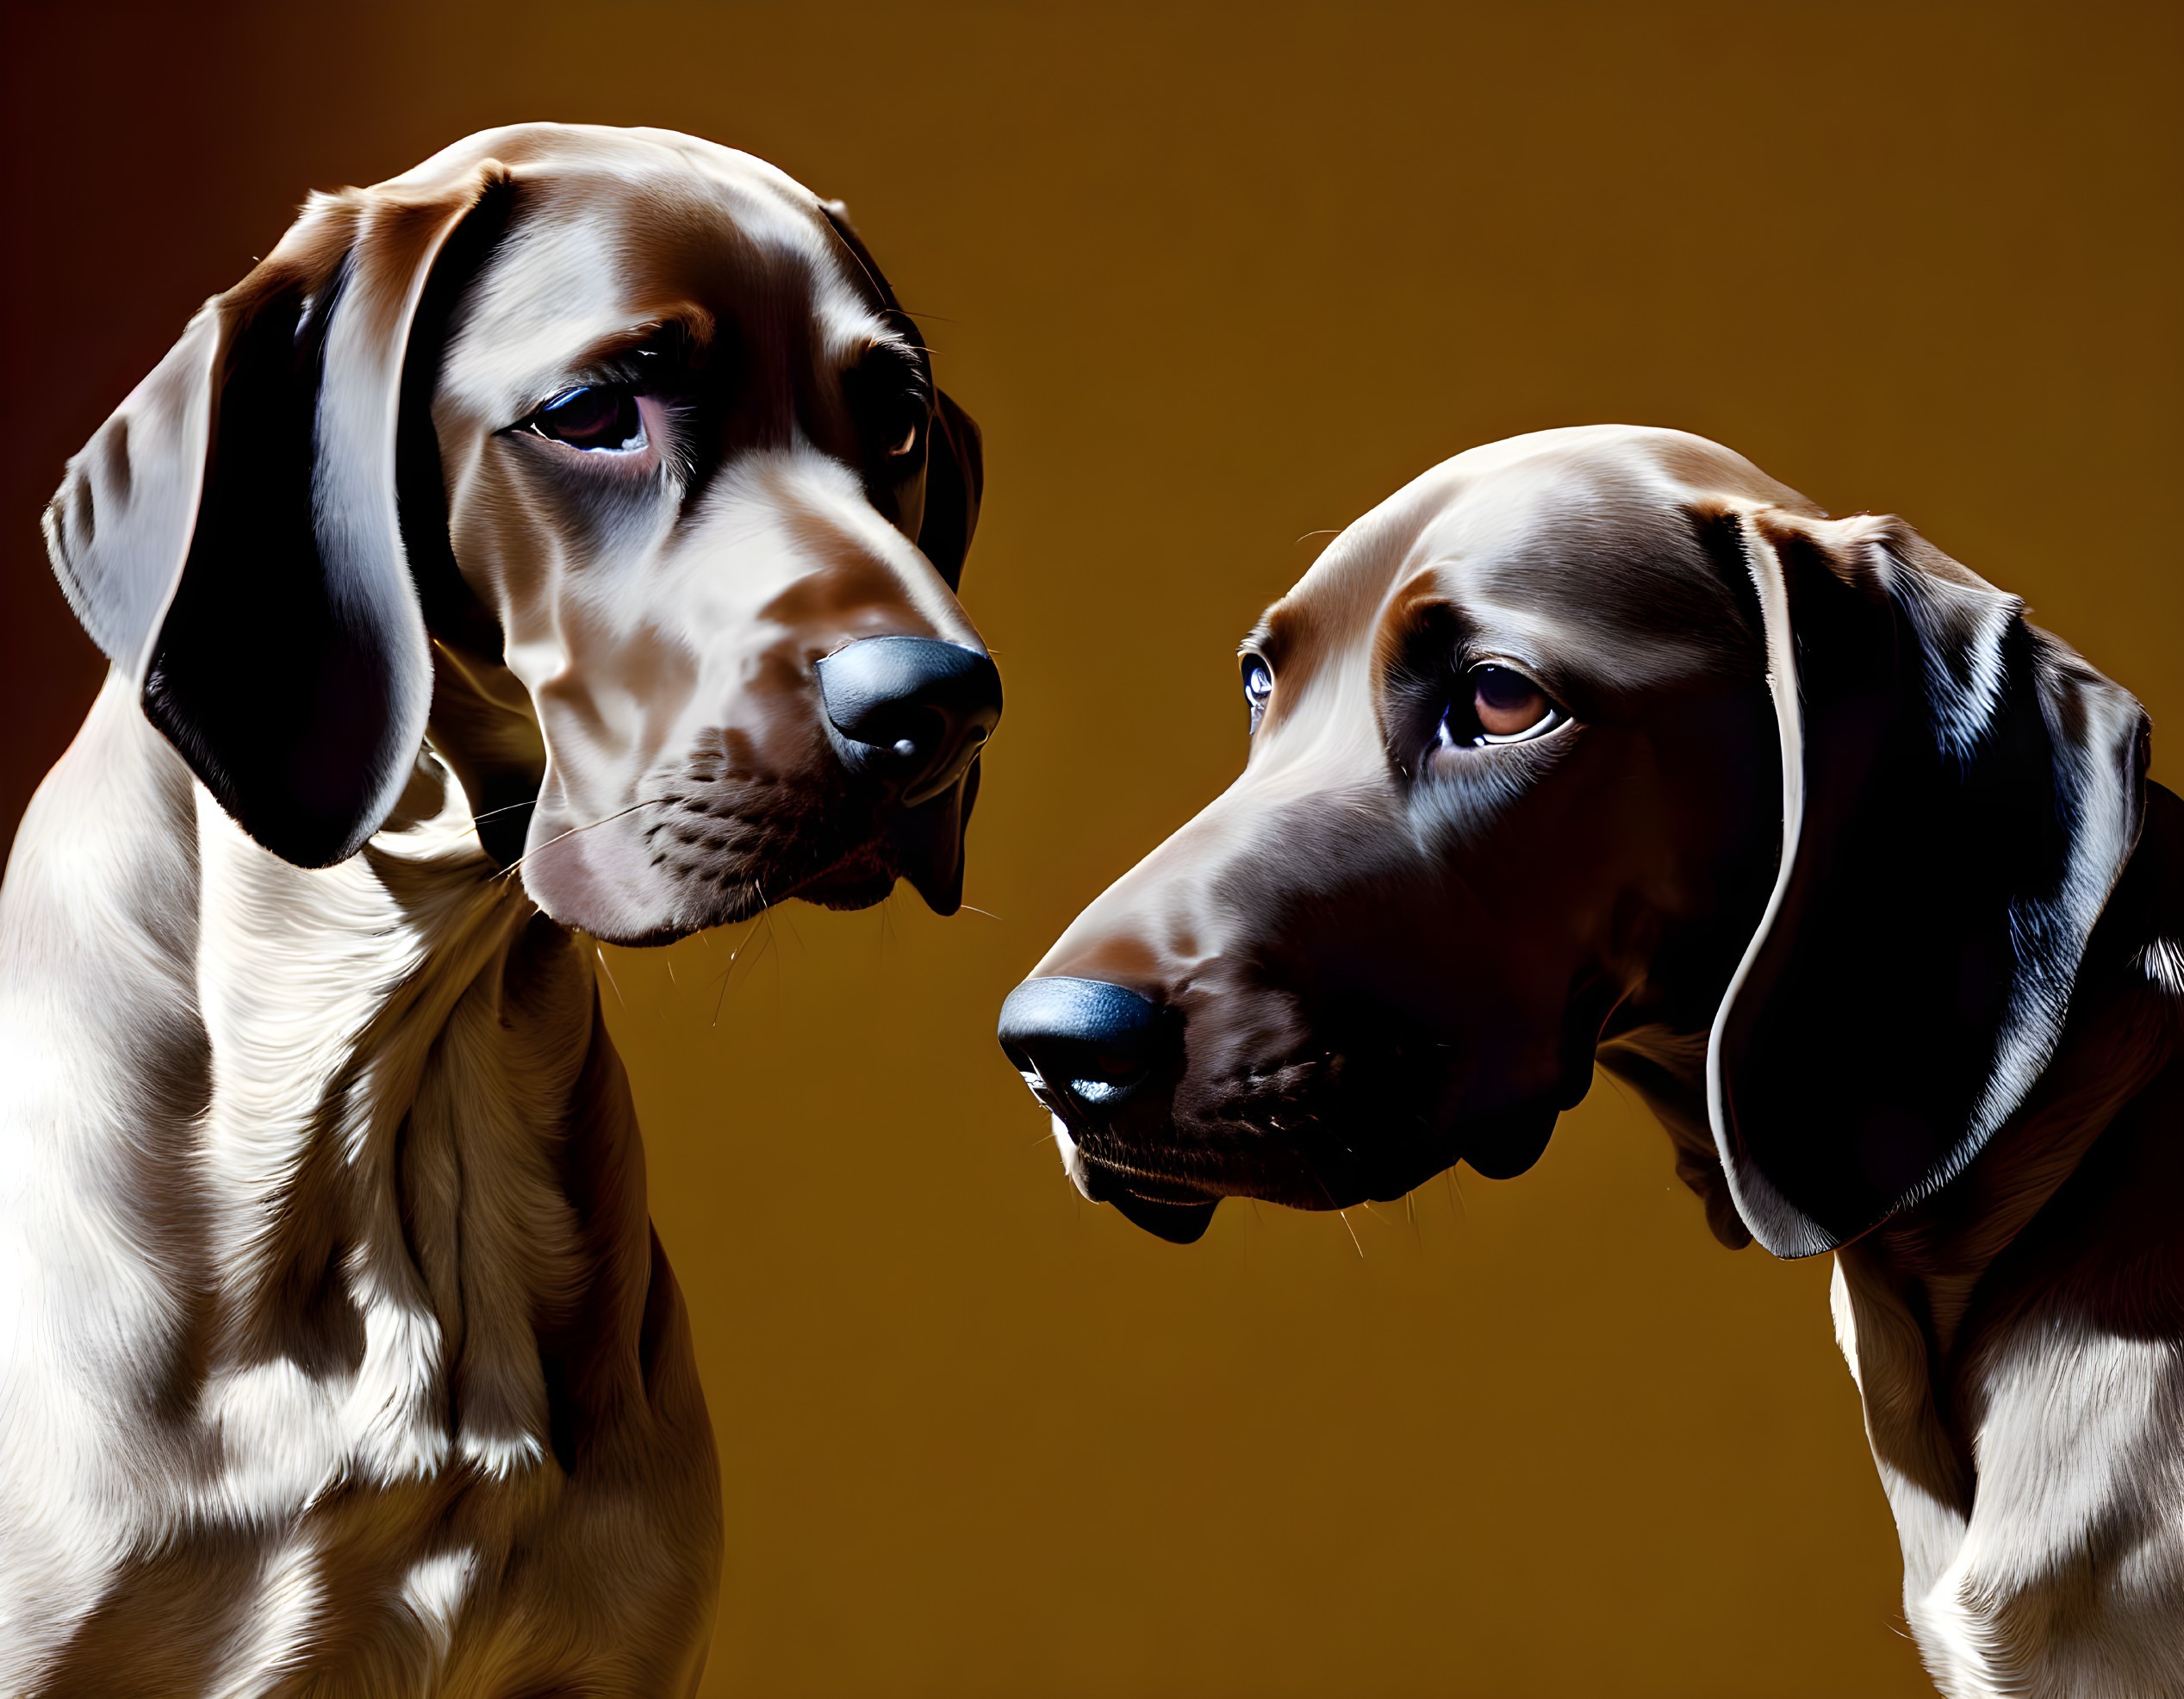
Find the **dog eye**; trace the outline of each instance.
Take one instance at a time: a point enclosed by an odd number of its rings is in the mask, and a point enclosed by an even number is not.
[[[1446,750],[1520,743],[1542,736],[1565,722],[1569,716],[1534,681],[1512,669],[1489,663],[1472,669],[1464,681],[1469,688],[1468,697],[1452,703],[1443,716],[1436,733],[1436,747]]]
[[[632,452],[648,445],[643,419],[635,394],[608,386],[584,386],[564,391],[544,404],[526,423],[534,434],[582,450]]]
[[[910,477],[919,464],[929,433],[934,403],[920,365],[902,348],[888,343],[873,345],[842,375],[842,382],[864,452],[883,476],[892,481]]]
[[[884,457],[892,460],[904,459],[913,455],[918,448],[924,422],[924,411],[922,405],[911,401],[905,403],[901,414],[894,422],[889,434],[893,440],[883,449]]]
[[[1241,657],[1243,688],[1250,713],[1251,727],[1255,730],[1264,713],[1273,689],[1273,678],[1271,669],[1262,658],[1255,655],[1247,654]]]

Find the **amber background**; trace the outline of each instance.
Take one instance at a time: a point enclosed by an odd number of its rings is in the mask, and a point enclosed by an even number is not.
[[[2184,700],[2174,513],[2181,453],[2179,11],[2081,3],[2066,7],[1483,6],[1400,9],[360,6],[129,13],[84,3],[7,12],[0,813],[10,823],[91,696],[99,667],[47,577],[34,520],[62,464],[209,294],[270,247],[306,188],[383,177],[470,129],[536,116],[675,126],[757,152],[850,207],[941,350],[942,377],[986,426],[991,485],[967,597],[1005,667],[1010,705],[973,836],[972,912],[941,924],[905,897],[859,917],[799,910],[662,955],[612,954],[608,1005],[645,1114],[656,1216],[689,1297],[723,1451],[731,1547],[708,1695],[1879,1695],[1928,1692],[1900,1625],[1896,1547],[1826,1319],[1826,1268],[1716,1249],[1646,1116],[1603,1084],[1522,1181],[1455,1179],[1345,1223],[1232,1204],[1187,1253],[1077,1201],[990,1030],[999,1000],[1078,907],[1227,780],[1243,755],[1232,644],[1335,527],[1449,452],[1533,426],[1608,420],[1677,424],[1723,439],[1833,509],[1889,508],[2007,588],[2174,724]]]

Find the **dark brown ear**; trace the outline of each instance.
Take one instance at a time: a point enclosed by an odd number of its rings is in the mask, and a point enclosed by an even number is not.
[[[944,391],[937,391],[929,450],[924,514],[918,538],[919,547],[952,589],[958,588],[977,520],[983,484],[982,439],[975,421]]]
[[[952,590],[958,588],[976,523],[983,485],[982,439],[974,420],[937,385],[929,441],[924,510],[917,539],[920,549]],[[898,321],[919,349],[928,347],[921,330],[900,305],[889,283],[855,230],[843,202],[820,201],[819,208],[881,301],[886,312]]]
[[[1802,1256],[1839,1247],[1952,1179],[2017,1109],[2053,1053],[2090,932],[2136,842],[2143,813],[2146,719],[2137,700],[2024,619],[2022,607],[1891,520],[1814,523],[1766,512],[1743,515],[1745,555],[1762,611],[1784,772],[1784,845],[1775,890],[1714,1021],[1708,1059],[1708,1119],[1739,1213],[1757,1239],[1780,1256]]]
[[[301,867],[329,866],[358,850],[393,808],[423,741],[432,684],[426,635],[401,544],[395,470],[403,359],[420,296],[445,240],[504,171],[490,161],[443,189],[317,196],[273,252],[238,286],[205,304],[173,348],[72,462],[44,520],[49,551],[63,587],[86,631],[138,686],[146,711],[230,814],[262,845]]]

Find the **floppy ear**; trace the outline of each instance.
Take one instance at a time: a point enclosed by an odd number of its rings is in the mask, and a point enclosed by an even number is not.
[[[975,421],[947,393],[936,387],[934,413],[929,434],[924,512],[916,542],[951,590],[958,589],[974,528],[983,488],[982,438]],[[927,346],[921,329],[900,305],[888,281],[855,230],[843,202],[821,200],[818,208],[879,296],[886,310],[921,350]]]
[[[1784,849],[1773,893],[1714,1020],[1708,1058],[1708,1118],[1739,1214],[1758,1240],[1779,1256],[1803,1256],[1838,1247],[1948,1182],[2019,1106],[2056,1044],[2089,935],[2136,843],[2143,811],[2147,720],[2137,700],[2023,618],[2023,607],[1892,520],[1808,523],[1770,512],[1743,516],[1744,552],[1760,606],[1784,769]]]
[[[963,568],[976,524],[983,483],[982,439],[978,426],[945,391],[936,391],[935,413],[929,442],[924,510],[918,540],[920,548],[952,589],[959,588]]]
[[[349,191],[315,198],[272,253],[237,287],[205,303],[171,352],[73,458],[44,520],[49,551],[62,586],[86,631],[139,687],[145,710],[227,810],[258,843],[300,867],[326,867],[356,852],[392,810],[423,741],[432,682],[426,635],[401,540],[395,475],[403,358],[418,301],[442,244],[503,170],[489,161],[444,190]]]

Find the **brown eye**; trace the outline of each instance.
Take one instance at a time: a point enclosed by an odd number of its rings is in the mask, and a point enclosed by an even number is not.
[[[880,444],[880,457],[885,463],[902,463],[914,458],[919,448],[928,414],[922,397],[912,395],[900,397],[895,403],[881,411],[874,434]]]
[[[1512,669],[1491,664],[1476,667],[1462,679],[1459,694],[1446,711],[1436,730],[1435,746],[1440,750],[1458,750],[1523,742],[1543,736],[1565,724],[1570,717],[1535,681]]]
[[[547,402],[526,423],[534,434],[580,449],[632,452],[646,447],[646,435],[636,396],[628,391],[603,386],[586,386],[565,391]]]
[[[1509,669],[1489,665],[1476,669],[1470,677],[1473,688],[1473,708],[1481,731],[1490,737],[1508,738],[1529,731],[1548,716],[1552,706],[1545,694],[1532,681]]]
[[[873,343],[842,373],[843,395],[855,422],[861,450],[869,466],[890,482],[912,476],[923,456],[935,402],[922,357],[912,347],[887,339]]]

